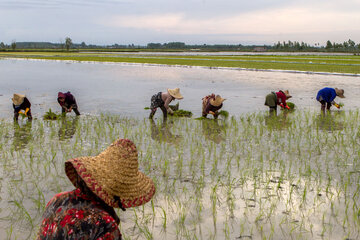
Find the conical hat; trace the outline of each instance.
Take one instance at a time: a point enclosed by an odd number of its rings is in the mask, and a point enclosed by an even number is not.
[[[183,97],[180,92],[180,89],[178,88],[174,88],[176,89],[167,89],[167,90],[171,96],[172,96],[177,99],[183,99]]]
[[[288,100],[290,98],[293,97],[289,94],[289,90],[287,90],[283,91],[283,92]]]
[[[345,98],[344,94],[344,90],[342,89],[335,88],[336,95],[341,98]]]
[[[16,105],[21,105],[24,101],[25,95],[19,94],[13,94],[13,96],[12,100],[15,106]]]
[[[222,99],[220,95],[216,95],[215,99],[211,98],[210,100],[210,104],[213,106],[217,107],[221,105],[226,99],[223,98]]]
[[[72,183],[77,187],[77,176],[80,176],[92,192],[102,199],[107,204],[112,207],[119,207],[118,203],[115,199],[116,195],[120,199],[122,206],[126,208],[139,206],[149,201],[154,196],[155,190],[154,181],[138,170],[138,155],[136,147],[134,143],[127,139],[119,139],[112,144],[104,151],[97,156],[91,157],[83,157],[71,159],[65,162],[65,172]]]

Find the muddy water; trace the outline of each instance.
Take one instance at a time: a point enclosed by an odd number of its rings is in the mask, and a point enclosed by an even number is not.
[[[293,97],[292,101],[300,108],[320,109],[319,103],[315,99],[316,94],[319,89],[326,86],[344,88],[347,98],[340,101],[344,103],[346,110],[356,108],[358,104],[357,94],[360,89],[360,78],[343,76],[273,72],[265,72],[238,70],[210,69],[195,67],[172,67],[111,63],[82,63],[74,62],[1,59],[0,64],[0,118],[7,118],[12,116],[11,98],[13,93],[22,93],[27,95],[32,104],[32,112],[35,117],[40,117],[50,108],[60,112],[56,99],[58,91],[70,91],[75,95],[81,112],[89,114],[98,114],[104,112],[111,112],[132,117],[147,117],[150,111],[143,108],[150,106],[150,99],[153,94],[171,88],[180,87],[184,99],[180,101],[180,108],[192,111],[196,117],[201,115],[201,97],[213,92],[217,93],[227,98],[223,108],[233,115],[239,115],[243,113],[268,109],[264,106],[264,96],[271,91],[282,89],[289,89]],[[161,113],[157,113],[156,117],[161,117]]]

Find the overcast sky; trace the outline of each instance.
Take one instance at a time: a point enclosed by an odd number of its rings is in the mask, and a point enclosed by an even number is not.
[[[273,44],[279,41],[303,41],[312,45],[318,43],[325,45],[326,41],[341,42],[351,39],[360,44],[360,0],[232,0],[94,0],[0,0],[0,41],[9,44],[13,41],[36,41],[63,42],[66,37],[70,37],[74,43],[80,43],[105,45],[110,44],[128,44],[145,45],[150,42],[161,43],[180,41],[189,44]]]

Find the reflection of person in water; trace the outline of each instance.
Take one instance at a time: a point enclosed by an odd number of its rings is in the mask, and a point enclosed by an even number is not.
[[[343,123],[344,122],[338,119],[345,113],[343,112],[336,112],[330,113],[329,111],[326,115],[322,112],[318,117],[316,126],[321,130],[326,131],[343,130],[344,126]]]
[[[28,117],[29,121],[30,120],[32,119],[31,108],[31,104],[30,102],[25,95],[19,94],[14,94],[12,99],[13,103],[14,113],[14,120],[17,121],[18,121],[19,114],[21,113]]]
[[[77,124],[79,117],[75,116],[72,120],[70,120],[66,118],[62,118],[61,123],[61,125],[58,133],[59,139],[59,140],[63,140],[72,138],[76,131]]]
[[[32,138],[31,130],[32,128],[32,121],[27,121],[27,123],[23,125],[19,125],[19,123],[18,122],[14,122],[14,132],[13,145],[16,150],[24,149],[25,147]]]
[[[181,140],[182,136],[178,135],[174,135],[170,130],[171,125],[172,127],[173,122],[168,122],[164,120],[160,126],[157,125],[153,119],[150,119],[151,127],[151,138],[156,141],[160,142],[177,143]]]
[[[202,130],[204,135],[207,139],[212,141],[218,144],[223,141],[225,140],[225,127],[219,124],[219,120],[207,120],[205,119],[201,121],[202,126]]]

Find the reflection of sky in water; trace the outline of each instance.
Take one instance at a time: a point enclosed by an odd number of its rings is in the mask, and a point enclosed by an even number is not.
[[[357,102],[355,98],[360,89],[360,82],[358,77],[354,77],[268,72],[205,69],[201,68],[145,66],[135,65],[94,63],[74,63],[47,61],[1,60],[0,64],[2,71],[0,86],[0,117],[11,117],[12,113],[11,99],[13,92],[25,93],[31,101],[34,115],[38,117],[50,108],[60,112],[60,108],[56,102],[57,92],[70,90],[75,96],[78,102],[80,112],[92,114],[102,112],[122,113],[127,116],[148,117],[149,111],[143,108],[149,106],[151,96],[159,91],[164,91],[168,88],[180,87],[184,98],[180,103],[180,108],[192,111],[196,117],[201,115],[201,97],[213,92],[217,93],[227,98],[224,104],[224,110],[228,111],[233,115],[259,110],[268,110],[264,105],[264,96],[272,90],[288,89],[294,97],[290,100],[300,108],[320,108],[320,104],[316,102],[315,97],[318,90],[326,86],[344,88],[347,98],[339,100],[345,104],[345,109],[350,109],[356,107]],[[155,117],[161,117],[161,113],[157,113]]]

